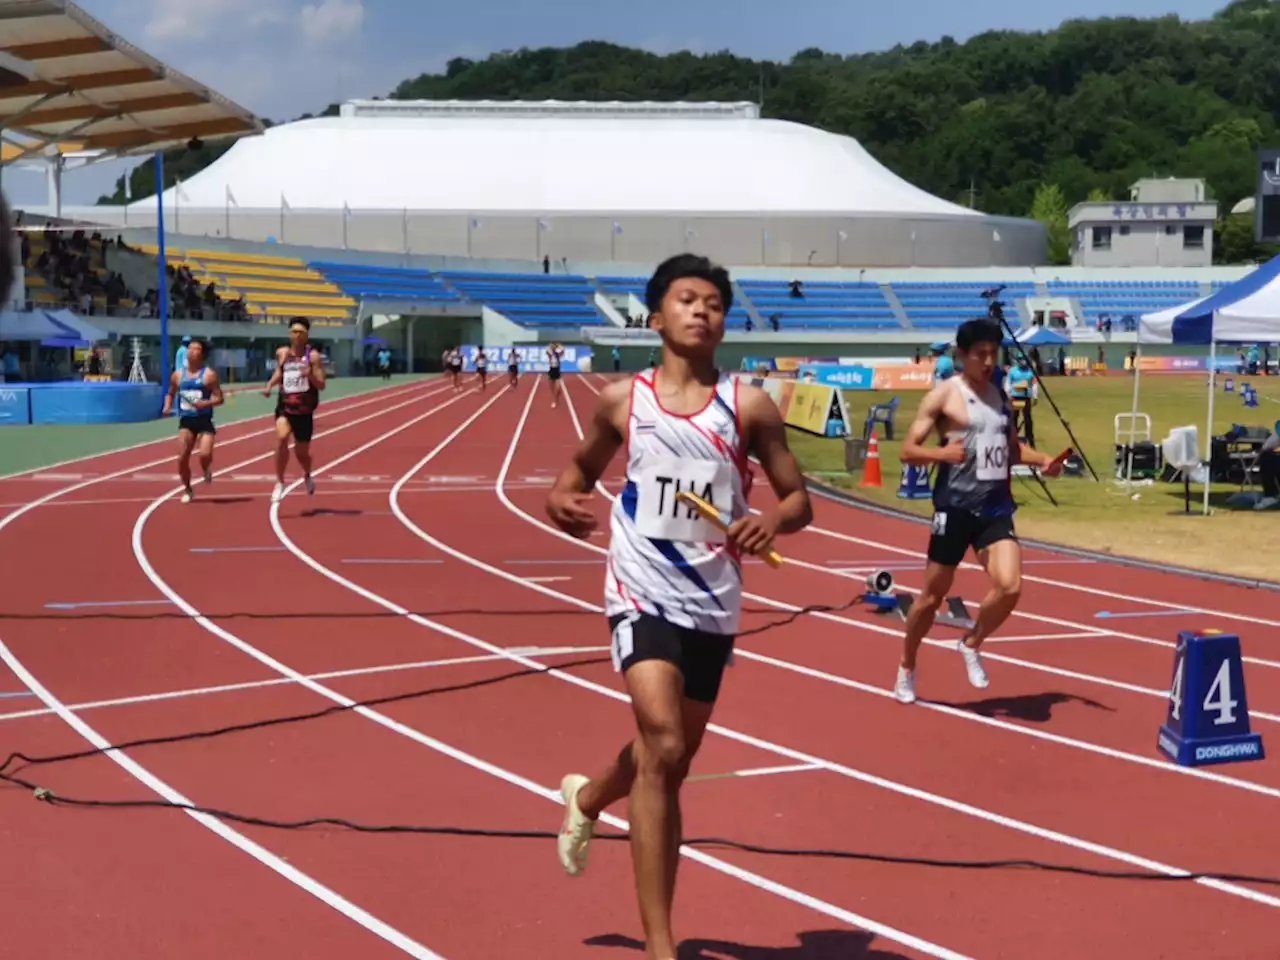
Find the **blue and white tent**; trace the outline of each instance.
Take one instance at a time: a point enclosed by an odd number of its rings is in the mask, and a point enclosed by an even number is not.
[[[1216,376],[1217,344],[1250,344],[1280,342],[1280,257],[1276,257],[1208,297],[1142,316],[1139,322],[1137,353],[1140,360],[1143,344],[1209,345],[1208,410],[1203,459],[1207,465],[1211,458]],[[1135,368],[1132,413],[1135,422],[1138,414],[1140,366]],[[1206,466],[1203,505],[1204,514],[1209,512],[1210,476]]]
[[[65,309],[54,311],[0,311],[0,340],[25,340],[68,339],[84,343],[108,340],[107,334],[88,321]]]
[[[1002,346],[1012,346],[1016,343],[1024,347],[1041,346],[1070,346],[1072,342],[1068,336],[1043,326],[1033,326],[1029,327],[1023,327],[1016,331],[1012,338],[1005,336]]]
[[[1177,344],[1200,345],[1280,342],[1280,257],[1275,257],[1255,270],[1211,295],[1177,307],[1145,315],[1139,320],[1138,344]]]

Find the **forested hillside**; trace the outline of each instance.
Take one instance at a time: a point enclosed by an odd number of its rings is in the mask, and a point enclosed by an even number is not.
[[[879,161],[938,196],[998,214],[1053,216],[1088,196],[1123,198],[1133,180],[1146,176],[1201,176],[1207,180],[1224,218],[1237,201],[1253,194],[1256,148],[1280,143],[1280,8],[1271,0],[1235,0],[1208,21],[1113,19],[1067,22],[1045,33],[986,32],[960,44],[949,38],[872,54],[846,55],[814,49],[798,52],[788,63],[758,62],[730,54],[661,56],[604,43],[498,53],[482,61],[453,60],[443,74],[426,74],[399,84],[392,98],[696,100],[762,100],[764,115],[805,123],[858,138]],[[1249,233],[1235,225],[1223,234],[1218,249],[1229,260],[1255,255]],[[221,152],[206,148],[198,158],[176,151],[171,169],[187,177]],[[153,190],[149,168],[131,184],[135,198]]]

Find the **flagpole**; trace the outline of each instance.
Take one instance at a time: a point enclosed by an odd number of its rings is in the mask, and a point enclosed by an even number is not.
[[[167,391],[171,374],[170,362],[169,317],[169,302],[167,278],[166,239],[164,225],[164,208],[163,201],[164,179],[164,160],[162,151],[157,151],[154,156],[155,170],[158,250],[157,260],[158,276],[158,306],[160,323],[161,379],[162,390]]]

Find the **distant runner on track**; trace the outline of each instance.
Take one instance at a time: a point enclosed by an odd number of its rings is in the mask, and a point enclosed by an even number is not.
[[[788,446],[779,409],[765,392],[718,370],[715,357],[733,295],[728,273],[701,257],[683,254],[661,264],[647,285],[645,300],[664,345],[661,366],[605,386],[583,442],[553,487],[546,509],[560,529],[585,539],[597,524],[587,505],[591,491],[619,450],[626,449],[627,483],[613,507],[605,595],[614,665],[622,673],[635,716],[636,735],[595,778],[567,774],[560,787],[567,808],[557,848],[562,867],[573,877],[583,873],[595,824],[604,809],[628,797],[636,888],[650,959],[675,960],[671,916],[681,837],[680,790],[701,743],[739,628],[742,586],[741,554],[763,553],[778,534],[799,531],[812,520],[811,506],[800,469]],[[750,454],[759,461],[777,497],[777,505],[757,515],[749,512]],[[734,519],[726,532],[674,500],[675,490],[693,490]]]
[[[204,366],[205,346],[204,341],[193,338],[187,343],[184,368],[173,372],[163,406],[163,416],[170,416],[175,397],[179,406],[179,446],[178,473],[184,487],[182,503],[190,503],[194,498],[190,460],[193,449],[198,447],[204,483],[213,483],[212,464],[216,433],[214,421],[214,408],[222,404],[224,399],[219,377],[213,368]]]
[[[552,399],[551,407],[555,408],[558,404],[562,389],[561,379],[562,375],[561,367],[564,349],[558,342],[553,342],[547,348],[545,352],[548,364],[548,378]]]
[[[289,458],[289,440],[293,438],[295,458],[303,472],[307,494],[315,494],[310,448],[314,427],[314,415],[319,403],[319,392],[325,388],[326,380],[321,353],[309,343],[310,321],[304,317],[294,317],[289,328],[290,345],[276,350],[276,367],[263,393],[268,397],[278,383],[280,391],[275,411],[277,442],[275,465],[277,481],[272,493],[272,502],[279,502],[284,496],[286,470]]]

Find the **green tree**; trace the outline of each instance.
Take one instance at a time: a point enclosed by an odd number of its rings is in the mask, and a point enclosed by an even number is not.
[[[1070,235],[1068,225],[1068,210],[1065,198],[1061,189],[1057,184],[1042,184],[1036,191],[1029,213],[1030,217],[1045,225],[1047,234],[1048,259],[1051,264],[1061,265],[1070,264]]]
[[[764,115],[855,137],[876,158],[901,176],[938,196],[959,199],[991,213],[1021,215],[1033,207],[1043,184],[1057,185],[1067,209],[1091,196],[1124,198],[1139,177],[1202,176],[1223,213],[1254,191],[1256,148],[1277,143],[1280,114],[1280,4],[1266,0],[1234,0],[1208,21],[1185,22],[1172,15],[1148,20],[1129,17],[1066,21],[1057,30],[1041,32],[987,31],[960,43],[949,37],[869,54],[847,55],[812,47],[783,62],[759,62],[724,51],[699,56],[685,51],[665,56],[594,40],[571,47],[502,51],[480,60],[454,58],[441,73],[425,73],[401,82],[389,96],[402,99],[763,100]],[[175,150],[172,170],[187,177],[221,153],[207,148],[194,157]],[[134,197],[151,188],[149,173],[136,175]]]

